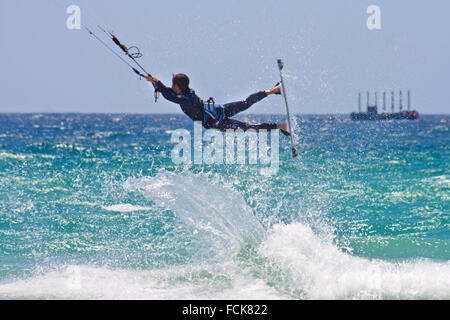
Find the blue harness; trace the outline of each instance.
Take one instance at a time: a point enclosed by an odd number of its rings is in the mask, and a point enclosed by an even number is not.
[[[215,128],[219,127],[222,123],[223,122],[225,113],[223,107],[215,104],[214,100],[211,96],[204,105],[204,109],[203,126],[206,128]]]

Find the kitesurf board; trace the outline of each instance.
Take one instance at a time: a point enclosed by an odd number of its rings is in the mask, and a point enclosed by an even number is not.
[[[277,59],[277,62],[280,73],[281,85],[282,93],[285,101],[286,109],[288,124],[288,129],[290,133],[290,140],[291,144],[292,156],[294,158],[298,156],[298,152],[294,146],[293,137],[293,130],[292,128],[290,114],[289,109],[286,92],[283,77],[282,70],[284,66],[284,65],[281,59]]]

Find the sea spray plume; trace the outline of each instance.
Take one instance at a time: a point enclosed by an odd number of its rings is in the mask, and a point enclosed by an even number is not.
[[[241,246],[246,243],[257,245],[263,238],[265,233],[264,229],[240,194],[231,188],[219,184],[204,174],[194,174],[189,172],[175,173],[161,170],[155,177],[128,178],[123,186],[128,190],[141,192],[148,199],[154,201],[157,205],[172,211],[177,215],[184,226],[192,234],[193,244],[196,248],[197,254],[207,259],[216,258],[220,259],[229,257],[237,253]]]

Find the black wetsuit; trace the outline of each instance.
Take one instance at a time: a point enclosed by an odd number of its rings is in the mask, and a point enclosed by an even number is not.
[[[272,130],[277,128],[277,124],[273,123],[251,124],[233,119],[231,117],[249,108],[250,106],[266,97],[267,95],[264,91],[260,91],[249,96],[246,100],[229,103],[222,106],[225,114],[222,122],[215,128],[222,131],[229,129],[241,129],[245,131],[251,129],[261,129]],[[202,121],[203,126],[206,128],[211,128],[203,123],[204,117],[204,101],[195,94],[195,91],[189,88],[184,92],[178,96],[171,88],[166,87],[160,80],[156,84],[156,90],[161,92],[162,95],[169,101],[179,104],[183,112],[194,121]]]

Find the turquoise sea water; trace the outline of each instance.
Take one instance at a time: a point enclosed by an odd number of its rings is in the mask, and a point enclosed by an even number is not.
[[[171,158],[171,131],[181,128],[193,131],[192,121],[181,115],[73,114],[0,114],[0,298],[125,299],[450,299],[450,140],[448,116],[422,116],[419,121],[377,122],[353,122],[343,117],[326,121],[313,121],[310,116],[297,117],[295,122],[296,142],[300,157],[291,160],[288,139],[280,134],[279,172],[274,176],[261,175],[260,165],[175,165]],[[249,116],[249,120],[283,120],[282,116]]]

